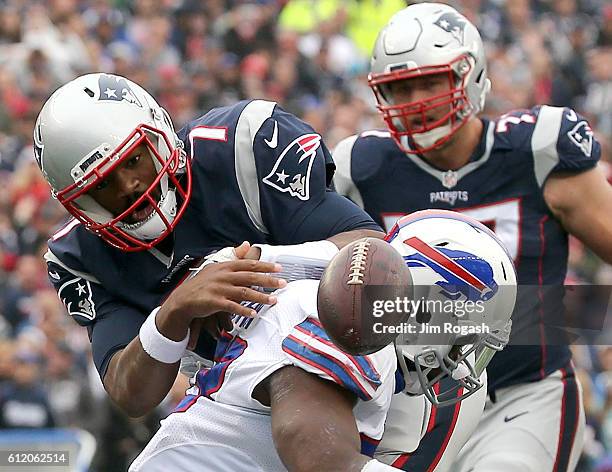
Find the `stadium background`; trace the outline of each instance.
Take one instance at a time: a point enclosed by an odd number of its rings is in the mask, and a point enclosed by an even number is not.
[[[92,364],[86,332],[68,317],[47,279],[43,257],[47,237],[66,217],[62,207],[53,199],[34,161],[31,136],[35,117],[45,99],[61,84],[84,72],[105,71],[127,76],[147,88],[171,114],[177,128],[211,108],[247,98],[272,99],[310,123],[332,148],[340,139],[365,129],[384,126],[375,112],[373,96],[366,82],[368,57],[378,29],[407,2],[399,0],[309,0],[269,1],[209,0],[0,0],[0,443],[17,433],[11,428],[28,427],[25,438],[35,438],[39,428],[80,428],[90,432],[98,444],[90,471],[122,471],[155,431],[158,420],[169,412],[183,393],[180,381],[155,413],[138,420],[127,419],[109,402]],[[479,27],[486,45],[493,88],[484,114],[490,116],[540,103],[573,107],[588,117],[603,147],[602,166],[609,166],[612,131],[612,4],[603,0],[466,0],[451,2]],[[580,471],[612,471],[612,341],[604,336],[593,346],[575,346],[576,362],[583,385],[589,427]],[[612,270],[574,240],[571,245],[570,281],[612,285]]]

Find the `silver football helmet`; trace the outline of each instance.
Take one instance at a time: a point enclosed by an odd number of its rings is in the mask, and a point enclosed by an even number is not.
[[[404,258],[411,271],[415,293],[414,300],[421,304],[413,317],[414,333],[399,336],[396,341],[398,363],[406,381],[405,391],[414,394],[424,393],[435,406],[453,404],[473,394],[483,386],[481,375],[495,353],[505,347],[509,340],[512,313],[515,305],[517,287],[515,269],[511,258],[500,240],[484,225],[462,214],[443,210],[418,211],[400,219],[386,238]],[[463,390],[458,394],[454,388],[441,392],[437,383],[445,377],[452,377]]]
[[[191,174],[182,143],[177,136],[170,118],[150,94],[138,85],[123,77],[101,73],[96,73],[78,77],[55,91],[42,108],[36,122],[34,132],[35,157],[42,172],[52,189],[52,193],[67,210],[90,230],[112,245],[126,251],[150,249],[170,233],[185,210],[191,193]],[[121,215],[113,215],[87,194],[104,180],[135,148],[145,145],[153,161],[157,175],[148,188]],[[153,209],[140,221],[128,223],[130,216],[147,204]]]
[[[487,77],[486,59],[482,41],[477,28],[451,6],[437,3],[418,3],[410,6],[395,14],[381,31],[375,43],[371,61],[371,71],[368,81],[376,96],[378,107],[394,139],[403,151],[410,154],[425,152],[439,147],[446,143],[469,118],[482,110],[490,87],[490,81]],[[449,82],[448,91],[425,99],[404,103],[397,103],[390,90],[389,83],[424,76],[446,74]]]

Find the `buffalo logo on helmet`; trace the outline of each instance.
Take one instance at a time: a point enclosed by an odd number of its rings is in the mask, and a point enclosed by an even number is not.
[[[456,40],[462,44],[464,43],[464,33],[467,22],[462,16],[455,12],[444,12],[434,23],[434,24],[452,35]]]
[[[98,79],[99,93],[98,100],[103,101],[118,101],[116,102],[126,101],[141,107],[143,106],[133,91],[125,78],[118,77],[104,74],[101,74]]]
[[[310,179],[312,166],[321,142],[321,136],[317,134],[306,134],[297,138],[288,145],[282,152],[268,175],[262,179],[264,183],[280,191],[304,201],[310,199]]]
[[[572,130],[568,132],[568,136],[571,141],[583,152],[585,156],[590,157],[592,152],[593,142],[593,132],[589,125],[586,121],[582,121],[576,124]]]
[[[499,287],[495,281],[491,265],[485,260],[467,251],[453,250],[443,247],[432,247],[414,236],[404,242],[415,249],[416,253],[403,257],[409,267],[428,267],[438,274],[441,279],[434,283],[442,289],[442,294],[452,300],[458,300],[461,296],[470,301],[486,301],[492,298],[497,292]]]

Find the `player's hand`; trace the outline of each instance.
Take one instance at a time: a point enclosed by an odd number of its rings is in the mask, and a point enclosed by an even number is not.
[[[173,291],[164,304],[164,308],[171,311],[177,316],[183,316],[189,324],[193,318],[206,317],[218,312],[234,313],[245,316],[253,317],[257,313],[251,308],[239,304],[244,301],[272,305],[276,303],[276,297],[250,288],[256,285],[263,288],[276,289],[286,286],[287,281],[270,275],[281,271],[280,265],[252,260],[241,259],[233,261],[209,264],[202,269],[193,277],[187,280]]]
[[[243,259],[260,260],[261,250],[259,247],[252,246],[247,242],[243,242],[241,245],[235,248],[235,254],[238,259]]]
[[[192,350],[196,348],[200,333],[202,329],[206,331],[215,339],[219,339],[222,331],[231,331],[233,327],[230,314],[223,312],[219,312],[205,318],[195,318],[190,325],[190,337],[188,342],[187,349]]]

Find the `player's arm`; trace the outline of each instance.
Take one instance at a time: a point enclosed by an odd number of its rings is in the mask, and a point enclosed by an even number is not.
[[[69,271],[50,252],[46,254],[49,278],[54,286],[68,313],[78,324],[87,328],[90,340],[94,363],[111,398],[123,411],[132,416],[140,416],[148,412],[156,403],[157,399],[164,396],[163,389],[168,389],[175,377],[178,369],[177,365],[157,363],[146,354],[137,342],[139,330],[146,316],[138,309],[113,297],[95,278],[83,272]],[[132,384],[137,382],[141,383],[138,390]],[[137,363],[141,370],[134,374]]]
[[[542,106],[538,113],[538,117],[531,141],[531,146],[534,151],[536,178],[543,187],[543,197],[550,210],[569,233],[577,237],[608,263],[612,263],[612,222],[609,217],[612,209],[612,191],[601,169],[596,167],[601,154],[601,147],[586,119],[569,108]]]
[[[352,411],[356,398],[352,393],[336,384],[306,372],[296,366],[287,366],[275,372],[266,381],[270,397],[273,440],[280,457],[289,471],[336,471],[353,472],[362,471],[371,458],[362,454],[359,434]]]
[[[272,374],[263,382],[269,394],[269,402],[256,397],[256,388],[252,396],[264,404],[271,404],[273,437],[280,456],[289,470],[304,471],[360,471],[373,472],[393,469],[369,458],[383,434],[385,420],[394,390],[395,350],[385,349],[368,356],[350,356],[335,346],[316,318],[308,317],[289,331],[282,341],[281,346],[284,362],[289,362],[291,366],[281,368]],[[306,304],[303,309],[310,310]]]
[[[156,310],[149,314],[116,299],[98,282],[69,271],[50,251],[47,256],[50,279],[69,312],[78,323],[88,327],[95,361],[105,388],[114,402],[127,414],[134,417],[141,416],[149,412],[162,401],[170,389],[176,377],[182,356],[190,341],[189,329],[192,324],[219,312],[237,313],[246,316],[254,316],[254,311],[240,304],[241,300],[274,305],[275,297],[253,290],[251,286],[279,288],[287,283],[267,274],[281,269],[275,264],[251,260],[237,260],[209,265],[176,288]],[[245,244],[241,249],[245,253],[249,246]]]
[[[104,378],[104,386],[113,399],[131,416],[141,416],[150,411],[161,402],[171,388],[179,368],[181,358],[189,341],[189,328],[195,320],[208,317],[219,312],[235,313],[245,316],[255,316],[255,311],[239,304],[242,300],[266,304],[275,304],[275,296],[269,296],[248,287],[255,286],[274,288],[282,287],[286,282],[266,274],[281,269],[273,264],[250,260],[238,260],[209,265],[175,289],[153,316],[151,330],[140,329],[138,335],[125,348],[114,355]]]
[[[287,245],[275,246],[259,244],[252,246],[246,257],[253,259],[260,259],[269,262],[275,262],[280,255],[293,255],[303,257],[310,257],[330,260],[336,254],[338,250],[356,240],[369,237],[380,239],[384,239],[385,233],[379,230],[373,229],[358,229],[340,232],[323,240],[318,240],[322,238],[313,237],[311,241],[295,245]]]
[[[577,237],[600,257],[608,263],[612,263],[612,208],[612,187],[608,182],[601,168],[596,167],[578,174],[572,173],[557,173],[550,176],[544,186],[544,198],[552,213],[562,224],[567,231]]]

